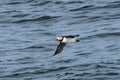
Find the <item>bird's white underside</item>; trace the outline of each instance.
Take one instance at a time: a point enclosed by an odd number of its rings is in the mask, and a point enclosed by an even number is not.
[[[64,38],[62,42],[65,43],[76,42],[76,38]]]

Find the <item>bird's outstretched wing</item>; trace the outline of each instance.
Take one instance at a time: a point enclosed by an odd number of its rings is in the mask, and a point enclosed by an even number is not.
[[[65,43],[60,42],[60,43],[57,48],[54,54],[55,55],[59,54],[63,49],[63,47],[67,44]]]
[[[80,36],[78,35],[69,35],[64,37],[68,38],[74,38]]]

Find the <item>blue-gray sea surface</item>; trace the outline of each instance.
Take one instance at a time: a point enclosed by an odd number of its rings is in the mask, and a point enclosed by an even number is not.
[[[0,80],[120,80],[120,0],[0,0]],[[61,54],[54,56],[53,55],[57,46],[59,43],[54,40],[56,36],[65,35],[70,35],[72,34],[79,34],[81,35],[77,38],[80,39],[80,43],[75,43],[67,44]]]

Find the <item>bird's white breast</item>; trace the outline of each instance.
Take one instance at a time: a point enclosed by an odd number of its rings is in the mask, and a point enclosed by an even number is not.
[[[62,42],[64,43],[75,42],[76,40],[76,38],[66,38],[64,37]]]

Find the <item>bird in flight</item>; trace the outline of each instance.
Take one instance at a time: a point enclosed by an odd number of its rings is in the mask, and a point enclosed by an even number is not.
[[[78,37],[80,35],[69,35],[67,36],[59,36],[55,38],[55,40],[60,42],[54,54],[54,56],[58,54],[62,51],[64,47],[67,43],[76,42],[80,42],[80,40],[75,37]]]

